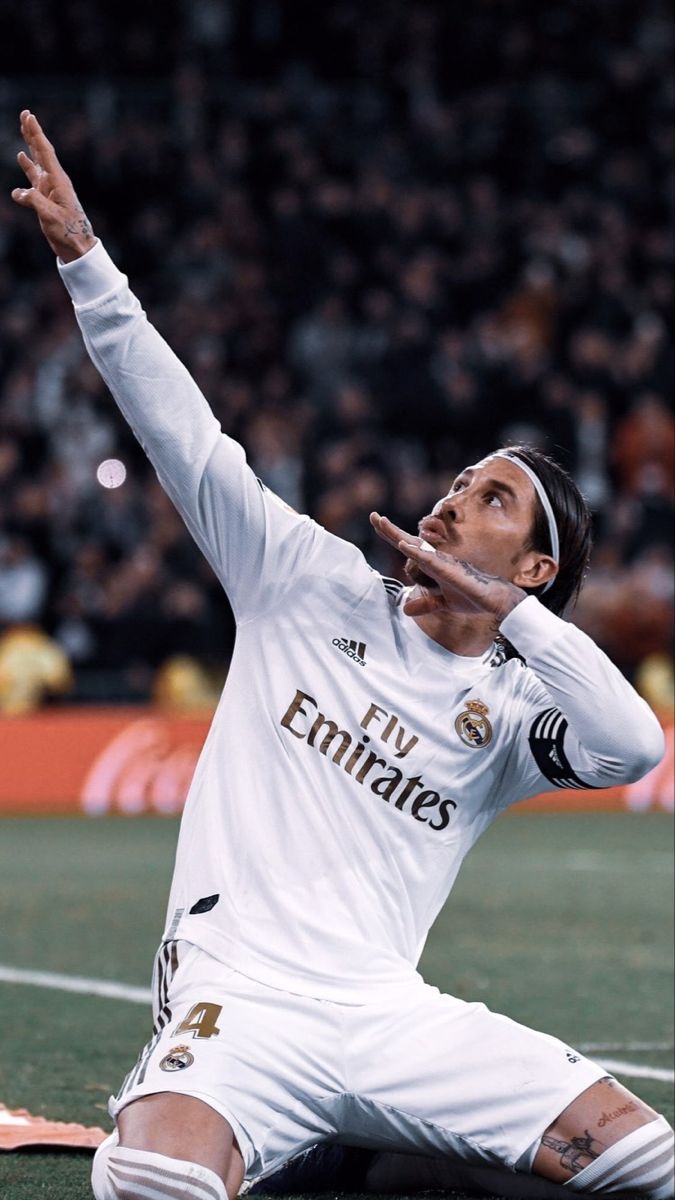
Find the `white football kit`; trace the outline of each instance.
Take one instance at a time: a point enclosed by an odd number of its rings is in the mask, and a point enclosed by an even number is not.
[[[271,1171],[299,1148],[327,1135],[394,1148],[427,1148],[515,1164],[566,1104],[605,1072],[554,1040],[426,987],[416,968],[429,929],[447,897],[466,853],[494,817],[510,804],[551,787],[602,787],[638,778],[660,758],[663,734],[647,706],[589,638],[529,597],[506,618],[500,630],[522,657],[508,659],[497,644],[480,657],[458,657],[428,638],[402,610],[402,586],[373,572],[359,550],[286,507],[255,478],[239,445],[225,435],[191,377],[148,321],[100,242],[84,257],[61,268],[90,354],[155,467],[157,475],[228,593],[238,628],[228,679],[196,770],[183,817],[164,937],[157,963],[156,1033],[128,1078],[112,1112],[143,1094],[174,1089],[203,1098],[232,1122],[250,1175]]]

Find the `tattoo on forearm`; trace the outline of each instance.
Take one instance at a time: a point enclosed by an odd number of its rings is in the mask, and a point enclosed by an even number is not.
[[[542,1138],[542,1144],[560,1155],[560,1165],[576,1174],[602,1154],[602,1145],[586,1129],[584,1136],[573,1137],[568,1141],[546,1134]]]
[[[457,559],[458,564],[462,567],[465,574],[474,580],[488,586],[495,584],[499,584],[506,588],[510,587],[514,595],[524,595],[516,587],[500,576],[481,571],[468,561]],[[499,634],[501,622],[513,606],[508,604],[498,613],[493,613],[493,619],[491,627],[492,631],[495,635]]]
[[[457,560],[459,564],[467,575],[480,582],[486,584],[497,582],[503,583],[504,581],[500,576],[487,573],[479,570],[466,560]]]

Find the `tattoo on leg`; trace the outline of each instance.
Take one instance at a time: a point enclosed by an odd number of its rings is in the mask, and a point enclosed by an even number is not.
[[[631,1101],[628,1101],[616,1109],[609,1112],[604,1110],[597,1123],[598,1127],[601,1128],[622,1116],[631,1112],[637,1111],[637,1104]]]
[[[578,1173],[591,1162],[598,1158],[602,1151],[602,1144],[593,1137],[587,1129],[585,1135],[572,1138],[568,1141],[546,1134],[542,1137],[542,1145],[560,1154],[560,1162],[563,1167],[569,1170],[574,1174]]]

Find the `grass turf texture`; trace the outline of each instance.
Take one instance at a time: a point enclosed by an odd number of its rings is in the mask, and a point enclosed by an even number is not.
[[[630,1043],[672,1041],[672,826],[667,816],[615,814],[525,814],[502,817],[471,853],[455,889],[430,938],[422,963],[426,979],[457,995],[487,1002],[492,1008],[576,1044],[592,1042],[615,1043],[610,1057],[660,1067],[672,1067],[672,1053],[617,1049]],[[21,820],[0,820],[0,964],[148,985],[152,957],[161,929],[177,831],[175,821],[110,819],[95,821],[72,819]],[[20,985],[0,984],[0,1025],[4,1047],[0,1061],[0,1101],[48,1117],[110,1127],[105,1106],[148,1035],[149,1013],[135,1004]],[[0,1196],[5,1200],[89,1200],[90,1156],[59,1152],[0,1154]],[[626,1084],[673,1120],[672,1086],[657,1080],[625,1078]]]

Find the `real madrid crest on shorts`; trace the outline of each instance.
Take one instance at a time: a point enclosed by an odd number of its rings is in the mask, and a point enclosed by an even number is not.
[[[461,739],[465,744],[473,748],[485,748],[492,739],[493,733],[491,724],[487,717],[489,710],[488,706],[478,699],[471,699],[466,702],[466,707],[458,716],[455,721],[455,728]]]
[[[187,1046],[180,1045],[172,1048],[160,1062],[160,1069],[164,1071],[170,1072],[182,1070],[192,1065],[194,1061],[194,1057]]]

